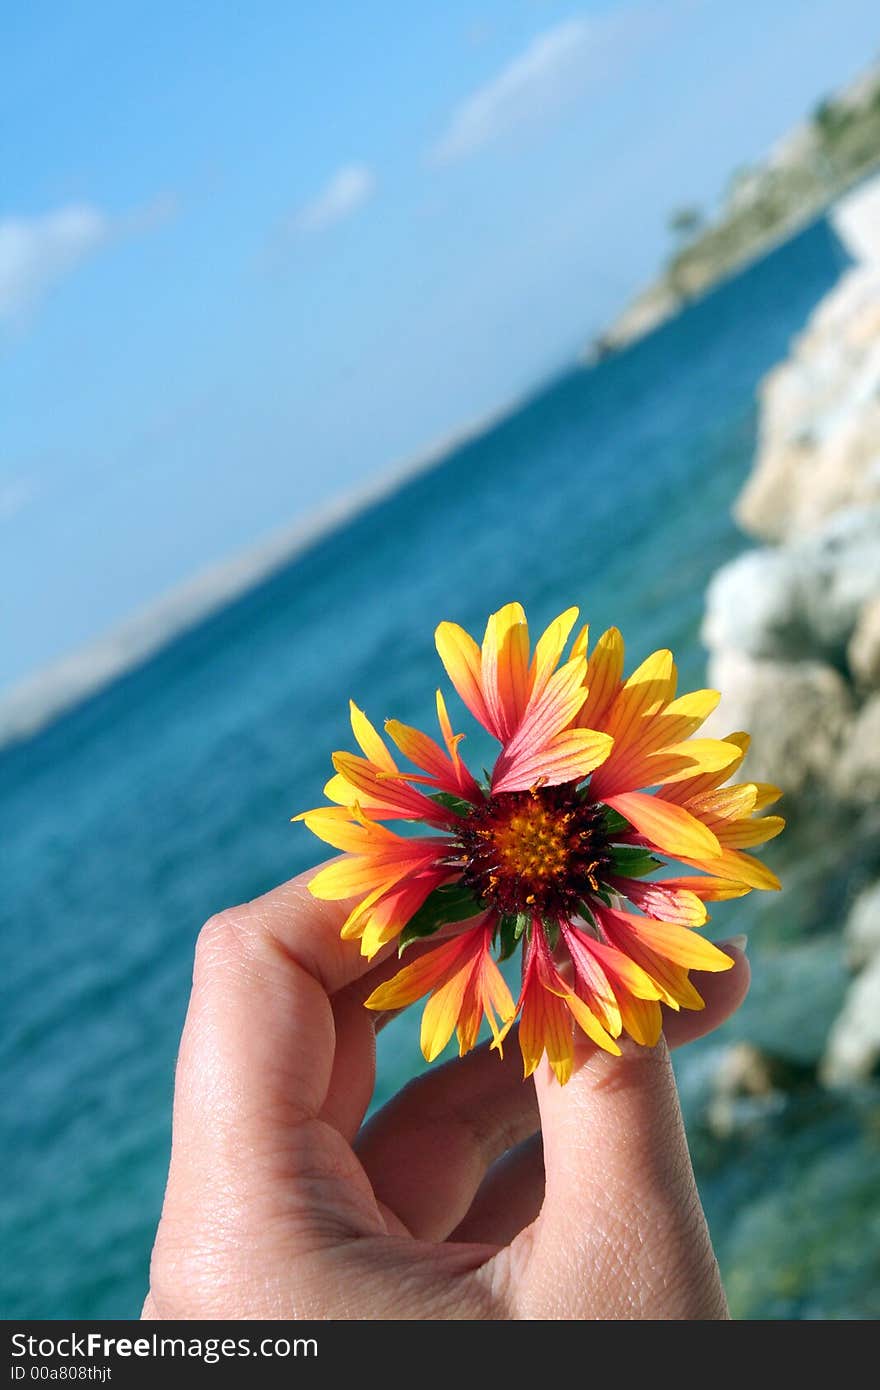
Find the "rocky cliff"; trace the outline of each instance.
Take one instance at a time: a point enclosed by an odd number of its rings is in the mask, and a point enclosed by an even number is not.
[[[734,510],[743,529],[768,544],[745,553],[718,572],[708,590],[703,637],[709,652],[709,683],[724,691],[717,728],[748,728],[754,736],[746,773],[783,785],[789,817],[819,829],[822,816],[848,825],[848,839],[879,875],[880,783],[880,178],[842,199],[830,216],[854,263],[814,313],[785,362],[768,374],[761,391],[758,459]],[[880,1062],[880,881],[854,903],[844,937],[862,943],[849,954],[860,969],[839,1022],[831,1031],[820,1073],[829,1084],[840,1085],[868,1076]]]

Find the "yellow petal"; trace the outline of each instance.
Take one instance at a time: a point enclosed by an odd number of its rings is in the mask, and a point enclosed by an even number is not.
[[[570,993],[565,996],[565,1003],[581,1029],[594,1043],[607,1052],[613,1055],[621,1055],[620,1048],[585,1003],[575,993]]]
[[[584,624],[579,631],[573,643],[569,659],[586,658],[588,650],[589,632],[589,624]]]
[[[726,901],[744,896],[752,889],[749,884],[712,876],[695,876],[691,877],[677,877],[673,880],[664,880],[668,886],[689,890],[704,901]]]
[[[585,681],[588,691],[587,698],[579,713],[577,722],[583,726],[604,729],[608,711],[617,694],[622,676],[624,660],[624,645],[622,636],[617,628],[610,628],[600,636],[589,659]]]
[[[723,846],[733,848],[747,848],[765,843],[780,834],[786,823],[783,817],[776,816],[768,816],[747,820],[739,820],[725,823],[722,827],[715,827],[720,842]]]
[[[716,829],[727,822],[747,818],[754,812],[757,796],[757,787],[749,782],[719,788],[688,800],[688,808]]]
[[[427,952],[399,970],[392,979],[378,986],[365,1001],[365,1007],[378,1011],[395,1010],[408,1006],[437,985],[462,953],[460,937]]]
[[[673,771],[663,779],[664,784],[680,781],[701,773],[727,772],[738,760],[738,754],[727,741],[719,740],[690,738],[677,744],[671,745],[655,756],[659,758],[678,758],[687,760],[689,767]],[[642,785],[655,785],[649,782]]]
[[[531,688],[529,673],[529,635],[525,613],[520,603],[511,603],[490,616],[486,626],[481,655],[482,693],[497,735],[501,739],[509,738],[515,732],[527,705]]]
[[[493,1044],[500,1052],[500,1044],[504,1034],[516,1015],[517,1007],[508,987],[494,959],[486,952],[482,965],[482,982],[485,1004],[491,1006],[486,1008],[486,1012],[494,1038]],[[505,1028],[499,1030],[495,1024],[492,1009],[496,1012]]]
[[[531,666],[531,683],[534,697],[536,698],[542,693],[547,682],[557,667],[570,632],[578,616],[579,609],[573,606],[560,615],[550,624],[537,642]],[[584,656],[586,649],[586,627],[581,634],[584,638],[583,647],[576,652],[572,651],[569,660]]]
[[[566,1084],[571,1074],[573,1059],[573,1043],[571,1015],[562,1000],[536,982],[533,986],[534,996],[528,1009],[524,1003],[520,1021],[519,1038],[526,1077],[533,1072],[544,1053],[560,1084]]]
[[[365,856],[352,856],[335,860],[321,870],[308,884],[309,892],[321,900],[339,900],[371,892],[378,888],[385,890],[400,882],[413,868],[409,863],[383,864],[378,866],[372,858]]]
[[[644,1046],[653,1047],[659,1040],[662,1030],[662,1014],[659,1004],[654,1000],[643,999],[632,995],[624,995],[620,1000],[623,1027],[627,1034],[637,1043]]]
[[[323,789],[325,795],[329,800],[337,803],[342,807],[350,806],[358,797],[358,790],[339,773],[334,773]]]
[[[721,854],[721,847],[715,835],[683,807],[642,792],[628,792],[608,798],[608,803],[633,825],[635,829],[661,851],[680,858],[712,858]]]
[[[645,918],[641,919],[631,919],[630,926],[647,946],[675,964],[690,970],[701,970],[715,972],[728,970],[736,963],[716,946],[693,930],[669,923]]]
[[[420,1038],[421,1048],[426,1061],[431,1062],[444,1050],[451,1038],[457,1023],[473,963],[466,963],[434,992],[424,1008],[421,1023]]]
[[[729,766],[710,772],[699,773],[668,786],[664,786],[659,794],[666,800],[684,805],[720,787],[721,783],[730,778],[741,764],[749,745],[749,739],[747,734],[734,733],[725,737],[722,741],[738,750]]]
[[[436,630],[435,637],[436,646],[442,662],[452,683],[463,702],[479,722],[492,732],[490,716],[483,696],[482,677],[482,658],[480,648],[471,636],[455,623],[441,622]]]
[[[366,758],[385,771],[396,772],[397,766],[383,740],[364,713],[350,700],[350,714],[353,733]]]
[[[758,782],[755,783],[756,795],[754,810],[761,811],[774,804],[783,796],[782,790],[773,784]]]

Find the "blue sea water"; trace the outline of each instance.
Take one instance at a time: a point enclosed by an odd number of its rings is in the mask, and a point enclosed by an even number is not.
[[[430,727],[439,672],[431,632],[442,617],[478,628],[489,610],[516,596],[525,602],[536,626],[575,601],[598,631],[612,622],[623,628],[632,664],[657,645],[674,647],[685,689],[704,679],[698,631],[706,582],[713,570],[746,544],[730,520],[730,505],[746,476],[755,447],[756,386],[842,271],[846,255],[822,220],[634,348],[597,366],[570,370],[505,419],[301,555],[296,561],[27,742],[0,751],[2,978],[5,1179],[0,1194],[0,1307],[5,1317],[134,1317],[140,1309],[167,1164],[174,1057],[186,1003],[194,939],[204,918],[293,874],[319,858],[317,843],[288,817],[319,799],[331,750],[351,743],[346,721],[349,694],[377,720],[392,714]],[[703,1195],[737,1312],[753,1316],[869,1315],[880,1169],[876,1124],[858,1100],[811,1102],[721,1144],[700,1131],[699,1106],[717,1039],[689,1049],[680,1073]],[[843,971],[823,929],[822,877],[812,862],[781,901],[723,905],[719,931],[751,930],[757,982],[751,1002],[725,1036],[786,1036],[808,1051],[841,998]],[[378,1096],[387,1096],[420,1066],[414,1017],[404,1016],[382,1035]]]

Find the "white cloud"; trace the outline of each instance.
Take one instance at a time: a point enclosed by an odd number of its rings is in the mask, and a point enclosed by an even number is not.
[[[305,233],[318,232],[348,217],[370,199],[376,187],[375,175],[368,166],[361,164],[349,164],[336,171],[316,197],[301,207],[292,219],[293,230]]]
[[[150,231],[166,222],[176,212],[176,201],[167,195],[118,217],[111,217],[89,203],[70,204],[37,216],[0,218],[0,319],[14,320],[36,307],[55,286],[88,258],[113,240]]]
[[[0,219],[0,317],[12,318],[36,305],[57,283],[107,240],[111,231],[110,221],[101,211],[87,204],[75,204],[35,217],[9,217]]]
[[[613,16],[603,20],[575,19],[562,23],[536,36],[526,49],[495,77],[462,102],[453,112],[446,129],[429,153],[433,163],[448,163],[468,156],[519,127],[540,119],[556,110],[602,72],[603,60],[608,56],[609,40],[615,38],[621,27],[617,19]]]
[[[9,521],[33,501],[37,494],[37,490],[33,482],[25,477],[15,477],[10,479],[0,479],[0,522]]]

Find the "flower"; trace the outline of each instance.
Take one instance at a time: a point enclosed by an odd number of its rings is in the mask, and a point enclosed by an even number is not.
[[[481,645],[454,623],[442,622],[435,633],[438,652],[453,686],[467,709],[501,745],[494,769],[483,785],[466,769],[441,691],[436,694],[441,741],[392,719],[385,723],[386,738],[413,767],[402,769],[385,739],[352,702],[350,722],[361,754],[337,752],[325,792],[330,804],[299,816],[318,837],[343,853],[314,876],[309,889],[320,899],[354,899],[341,936],[358,939],[367,958],[397,938],[401,955],[416,943],[412,959],[365,1001],[372,1010],[397,1010],[427,995],[420,1036],[425,1057],[433,1061],[456,1033],[462,1055],[474,1046],[484,1017],[499,1051],[516,1017],[526,1076],[545,1055],[561,1084],[571,1076],[576,1028],[609,1053],[618,1053],[621,1033],[648,1047],[658,1042],[662,1026],[661,1003],[675,1010],[704,1007],[690,972],[726,970],[734,961],[698,933],[707,920],[706,903],[780,886],[772,871],[747,851],[779,833],[785,823],[779,816],[754,816],[780,797],[779,789],[763,783],[728,784],[747,752],[748,737],[739,732],[722,739],[693,737],[721,697],[705,689],[676,697],[676,670],[670,651],[656,651],[624,680],[624,643],[616,628],[604,632],[590,652],[585,626],[562,657],[579,613],[572,607],[550,624],[531,651],[525,612],[514,602],[490,616]],[[497,964],[523,943],[520,998],[514,1002]],[[398,834],[384,821],[418,822],[428,833]],[[698,872],[648,877],[671,860]]]

